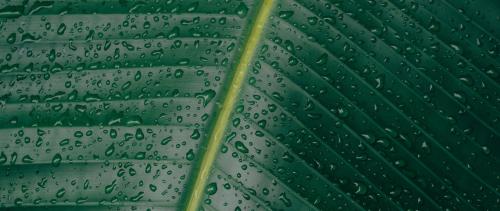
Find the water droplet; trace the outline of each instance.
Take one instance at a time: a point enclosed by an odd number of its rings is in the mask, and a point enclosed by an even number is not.
[[[423,152],[427,154],[430,153],[430,148],[428,144],[426,143],[428,142],[422,142],[421,146],[420,146]]]
[[[56,54],[54,49],[51,49],[48,56],[50,62],[54,62],[56,58]]]
[[[35,36],[29,33],[24,33],[21,37],[21,42],[26,43],[30,43],[35,42],[41,39],[41,36],[39,36],[35,37]]]
[[[57,34],[59,35],[63,35],[65,33],[66,29],[66,25],[63,23],[61,23],[58,28],[57,30]]]
[[[188,12],[193,12],[198,8],[199,4],[199,2],[195,2],[191,4],[190,4],[187,9]]]
[[[5,152],[1,152],[0,155],[0,165],[6,163],[7,159],[7,156],[3,153]]]
[[[109,194],[115,189],[116,185],[116,180],[114,180],[113,179],[112,184],[105,186],[105,190],[104,190],[106,194]]]
[[[279,14],[278,14],[280,18],[287,19],[294,15],[294,12],[292,11],[279,11]]]
[[[136,202],[140,200],[144,197],[144,192],[142,191],[140,191],[137,195],[130,198],[131,203],[132,202]]]
[[[195,140],[199,139],[201,135],[198,129],[195,129],[191,135],[190,137]]]
[[[69,144],[70,140],[68,139],[64,139],[60,141],[59,144],[60,146],[64,146]]]
[[[287,152],[285,152],[282,156],[282,158],[283,160],[288,162],[292,162],[294,161],[294,157]]]
[[[115,151],[115,147],[114,144],[111,144],[105,151],[105,155],[107,156],[111,156],[114,152]]]
[[[97,102],[102,100],[102,99],[99,95],[95,94],[94,94],[87,92],[83,97],[84,102]]]
[[[136,81],[139,81],[141,79],[142,75],[143,74],[139,71],[137,71],[134,77],[135,82]]]
[[[429,24],[427,28],[430,32],[438,32],[440,30],[440,26],[441,26],[440,22],[438,21],[433,17],[432,16]]]
[[[19,5],[10,5],[0,9],[0,18],[17,18],[23,15],[24,10],[24,6],[23,5],[17,6]]]
[[[31,15],[32,15],[44,8],[51,8],[53,7],[54,1],[35,1],[35,2],[31,8],[28,14]]]
[[[324,53],[319,57],[317,58],[315,62],[316,64],[321,66],[326,64],[327,63],[328,55],[325,53]]]
[[[63,197],[64,196],[66,192],[65,188],[62,188],[58,190],[56,194],[56,197],[59,198]]]
[[[150,183],[149,188],[152,192],[155,192],[157,190],[157,186],[156,186],[152,184],[151,185]]]
[[[461,52],[461,49],[459,45],[452,43],[450,43],[450,47],[457,52]]]
[[[464,103],[466,102],[466,98],[465,98],[464,94],[461,93],[463,92],[458,91],[453,93],[453,97],[459,101],[459,102]]]
[[[288,63],[290,66],[294,66],[298,64],[299,63],[298,59],[294,58],[296,57],[291,56],[290,58],[289,56]]]
[[[286,207],[290,207],[292,205],[291,200],[286,196],[286,192],[285,194],[284,192],[279,195],[279,200],[281,200],[284,204]]]
[[[32,157],[28,155],[26,155],[22,158],[22,162],[25,163],[33,163],[34,161]]]
[[[186,154],[186,158],[189,162],[190,161],[194,160],[195,156],[193,149],[190,149]]]
[[[144,138],[144,134],[141,128],[137,128],[136,130],[135,137],[137,140],[143,140]]]
[[[17,198],[14,200],[14,204],[17,206],[21,206],[23,204],[23,200],[21,198]]]
[[[203,103],[203,106],[206,107],[214,97],[215,97],[216,93],[214,90],[210,89],[200,93],[196,93],[195,96],[197,98],[202,99]]]
[[[247,14],[249,9],[248,8],[242,1],[237,7],[236,9],[236,13],[240,18],[244,18]]]
[[[141,160],[145,159],[146,155],[146,153],[144,152],[138,152],[137,154],[136,152],[135,159],[140,160]]]
[[[7,38],[7,43],[9,44],[13,44],[16,40],[16,33],[11,33]]]
[[[170,136],[166,138],[165,138],[161,141],[161,145],[165,145],[172,141],[172,137]]]
[[[180,33],[180,28],[176,26],[167,34],[167,38],[170,39],[172,39],[178,37]]]
[[[235,144],[236,149],[241,152],[244,153],[248,153],[249,151],[247,147],[240,141],[236,141]]]
[[[267,123],[267,121],[263,119],[264,120],[261,120],[257,122],[259,127],[264,128],[266,127]]]
[[[213,182],[213,183],[208,184],[206,189],[206,193],[209,195],[214,195],[217,191],[217,183]]]
[[[176,78],[182,78],[182,77],[184,73],[185,72],[181,69],[177,69],[176,71],[175,69],[174,76]]]
[[[362,183],[358,182],[354,182],[354,183],[356,189],[354,193],[358,195],[362,195],[366,194],[367,190],[367,186]]]
[[[481,147],[484,153],[488,155],[488,153],[489,155],[491,151],[490,150],[487,146],[483,146]]]
[[[349,111],[345,108],[341,108],[343,107],[339,108],[338,107],[338,111],[339,117],[344,118],[348,116],[349,115]]]
[[[52,166],[57,167],[59,166],[62,161],[62,157],[61,154],[57,153],[56,153],[52,159]]]
[[[375,88],[379,90],[384,88],[385,80],[385,75],[381,74],[382,75],[378,75],[375,79],[376,85],[375,83]]]

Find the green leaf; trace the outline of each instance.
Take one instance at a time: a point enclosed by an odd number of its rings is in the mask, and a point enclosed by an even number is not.
[[[432,1],[362,0],[107,0],[10,0],[0,3],[0,209],[20,210],[326,210],[498,210],[500,206],[500,135],[499,18],[500,5],[494,1],[436,0]]]

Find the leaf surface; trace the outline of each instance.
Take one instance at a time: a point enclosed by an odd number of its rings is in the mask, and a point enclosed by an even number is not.
[[[131,1],[123,0],[53,1],[9,0],[0,3],[0,208],[21,210],[273,210],[498,210],[500,205],[500,135],[499,18],[500,4],[487,0],[465,1],[460,0],[410,1],[384,0],[205,0]]]

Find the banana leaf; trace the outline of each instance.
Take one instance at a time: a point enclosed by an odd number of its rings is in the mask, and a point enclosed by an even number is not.
[[[0,3],[0,210],[384,210],[500,210],[500,2],[491,0],[190,0],[5,0]]]

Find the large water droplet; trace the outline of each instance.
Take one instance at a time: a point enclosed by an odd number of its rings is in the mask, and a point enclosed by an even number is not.
[[[240,141],[236,141],[235,144],[236,149],[241,152],[244,153],[248,153],[249,151],[247,147]]]
[[[206,189],[206,193],[209,195],[214,195],[217,191],[217,183],[213,182],[213,183],[208,184]]]
[[[200,93],[196,93],[195,96],[197,98],[202,99],[203,102],[203,106],[206,107],[214,97],[215,97],[216,93],[214,90],[210,89]]]

